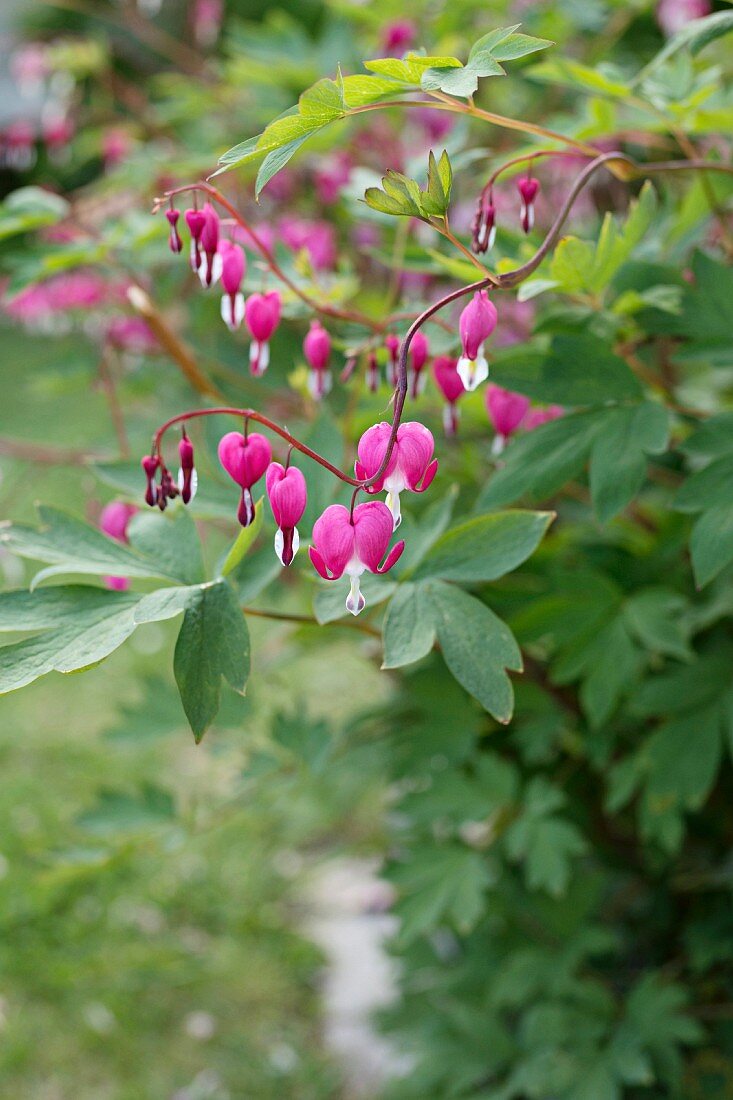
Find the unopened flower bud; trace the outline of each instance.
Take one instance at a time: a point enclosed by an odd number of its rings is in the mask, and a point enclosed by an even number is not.
[[[195,495],[197,487],[197,477],[194,464],[194,448],[184,429],[182,438],[179,443],[179,451],[180,467],[178,475],[178,486],[183,504],[189,504]]]
[[[539,181],[529,175],[527,177],[519,179],[517,185],[521,199],[520,221],[524,232],[527,233],[534,227],[534,205],[537,194],[539,190]]]
[[[428,340],[422,332],[418,330],[412,339],[409,350],[409,358],[408,379],[411,397],[415,399],[423,392],[425,384],[425,376],[423,372],[423,368],[427,360],[429,352]]]
[[[172,208],[166,211],[166,217],[170,226],[169,239],[169,245],[171,252],[178,253],[182,252],[183,244],[177,228],[177,224],[181,213],[176,209]]]
[[[490,194],[486,195],[482,193],[478,201],[476,213],[472,225],[472,250],[476,253],[484,253],[493,247],[496,234],[495,215],[495,208]]]
[[[145,495],[145,501],[149,506],[153,506],[157,500],[157,495],[155,481],[157,471],[160,465],[160,459],[158,455],[147,455],[142,458],[141,464],[147,479],[147,483]]]
[[[400,342],[399,337],[394,334],[388,334],[385,338],[385,345],[388,355],[386,374],[387,383],[391,387],[395,387],[397,383]]]
[[[184,215],[191,237],[191,251],[190,258],[191,266],[194,272],[198,272],[201,262],[200,241],[205,219],[203,211],[196,208],[189,208]]]
[[[378,362],[376,352],[372,351],[368,354],[367,361],[367,369],[366,376],[367,386],[370,392],[375,393],[379,390],[380,379]]]

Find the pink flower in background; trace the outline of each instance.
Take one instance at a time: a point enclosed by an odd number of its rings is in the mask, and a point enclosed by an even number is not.
[[[304,340],[303,349],[306,360],[310,367],[308,382],[309,391],[315,400],[319,400],[330,391],[332,383],[331,373],[329,367],[331,352],[331,339],[328,333],[317,320],[311,322],[309,331]]]
[[[349,183],[351,168],[351,161],[349,155],[345,153],[340,153],[320,163],[314,172],[314,180],[319,201],[325,205],[331,205],[339,199],[342,189]]]
[[[249,356],[251,374],[256,377],[261,376],[268,367],[270,357],[269,340],[279,324],[281,311],[281,297],[277,289],[263,294],[255,293],[249,296],[245,304],[245,323],[252,337]]]
[[[554,404],[544,408],[539,408],[531,409],[527,414],[523,422],[522,426],[525,430],[530,431],[544,424],[564,416],[564,407]]]
[[[138,511],[136,506],[120,501],[114,501],[105,506],[100,515],[99,526],[103,533],[113,540],[123,543],[128,543],[127,529],[131,519]],[[123,591],[129,587],[129,580],[123,577],[115,576],[106,576],[104,580],[107,587],[114,590]]]
[[[33,123],[25,119],[18,119],[8,124],[2,136],[3,156],[4,163],[10,168],[21,171],[31,167],[35,159],[35,152],[36,130]]]
[[[56,154],[65,150],[71,142],[75,132],[73,121],[67,115],[54,113],[42,125],[42,137],[50,153]]]
[[[102,138],[102,156],[105,168],[109,170],[122,163],[130,154],[132,147],[132,140],[125,130],[117,128],[112,128],[105,131]]]
[[[491,385],[486,389],[485,402],[488,415],[496,433],[493,449],[494,454],[500,454],[508,439],[515,433],[522,423],[530,408],[530,400],[523,395],[512,392],[496,385]]]
[[[387,490],[386,502],[394,519],[394,528],[401,523],[400,493],[406,491],[422,493],[431,485],[437,471],[438,461],[433,459],[434,441],[432,434],[425,426],[417,422],[405,422],[399,426],[394,446],[384,472],[368,491],[374,493]],[[362,480],[372,479],[381,467],[386,454],[392,429],[390,423],[382,422],[368,429],[362,436],[358,444],[355,468],[356,477]]]
[[[686,26],[691,21],[709,15],[712,9],[709,0],[659,0],[656,10],[657,21],[665,36],[671,37]]]
[[[12,78],[18,86],[18,91],[25,96],[31,96],[39,94],[45,79],[49,74],[48,56],[46,48],[42,43],[29,43],[21,46],[12,53],[10,60],[10,71]]]
[[[244,434],[235,431],[226,434],[220,441],[218,447],[218,457],[223,468],[242,490],[242,494],[238,510],[238,520],[242,526],[248,526],[255,518],[255,507],[250,489],[264,474],[271,461],[271,445],[265,436],[255,432]]]
[[[459,328],[464,353],[458,360],[457,369],[466,390],[472,391],[488,377],[489,369],[483,348],[484,341],[491,335],[496,326],[498,318],[497,312],[486,291],[482,290],[475,293],[473,299],[463,310],[460,317]]]
[[[526,342],[531,337],[535,314],[535,303],[531,301],[521,301],[515,297],[507,297],[502,302],[501,326],[494,338],[495,346],[504,347]]]
[[[423,369],[427,361],[429,353],[429,343],[422,331],[418,331],[413,338],[410,345],[408,356],[408,381],[411,396],[414,400],[423,392],[425,384],[425,376]]]
[[[399,337],[394,334],[388,334],[385,338],[385,345],[387,352],[386,380],[389,386],[394,387],[397,383],[397,367],[399,355],[400,343]]]
[[[283,243],[294,251],[306,250],[312,266],[316,271],[332,269],[335,265],[337,257],[336,237],[334,227],[328,222],[304,219],[294,216],[288,216],[281,219],[278,225],[278,230]]]
[[[345,574],[351,579],[350,591],[346,600],[346,609],[355,616],[366,606],[360,590],[360,578],[365,571],[382,574],[388,572],[399,559],[404,549],[404,541],[400,541],[387,553],[393,530],[392,514],[382,501],[371,501],[357,505],[351,514],[343,505],[333,505],[327,508],[315,523],[309,555],[316,570],[325,580],[337,580]],[[384,563],[380,565],[386,553]]]
[[[429,143],[434,144],[444,140],[454,127],[455,119],[447,112],[427,107],[415,109],[410,117],[419,123]]]
[[[401,56],[415,44],[417,36],[417,25],[410,19],[399,19],[386,24],[382,31],[381,44],[381,50],[385,56]]]
[[[215,44],[220,34],[224,11],[223,0],[195,0],[193,8],[193,34],[197,45],[203,48],[210,48]]]
[[[300,541],[297,526],[304,513],[307,502],[307,488],[305,478],[301,470],[292,466],[285,467],[274,461],[267,469],[266,478],[266,488],[271,507],[278,529],[275,536],[275,548],[277,555],[283,566],[289,566],[297,553]]]
[[[459,419],[458,400],[466,392],[463,383],[457,369],[457,359],[447,356],[439,356],[434,359],[432,366],[433,377],[445,400],[443,411],[443,425],[446,436],[451,437],[457,433]]]
[[[131,316],[120,316],[111,319],[106,328],[106,339],[109,344],[122,351],[135,354],[147,354],[157,351],[159,347],[156,337],[145,321],[141,317]]]
[[[240,326],[245,315],[245,304],[244,297],[240,290],[246,269],[246,259],[244,251],[241,246],[225,239],[219,242],[219,254],[221,258],[221,281],[224,292],[221,301],[221,314],[230,331],[234,331]]]

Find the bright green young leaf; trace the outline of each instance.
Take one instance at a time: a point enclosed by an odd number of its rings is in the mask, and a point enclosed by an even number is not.
[[[185,713],[198,743],[219,710],[222,677],[238,692],[243,693],[249,673],[250,655],[249,636],[245,620],[231,587],[223,580],[198,588],[184,616],[175,650],[174,671]]]
[[[255,504],[255,513],[253,521],[246,527],[241,529],[219,568],[219,574],[223,577],[227,576],[238,567],[246,556],[259,535],[263,523],[264,509],[264,498],[260,498]]]

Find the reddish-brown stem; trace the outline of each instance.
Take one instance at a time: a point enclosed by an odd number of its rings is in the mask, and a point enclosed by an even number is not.
[[[248,236],[274,275],[293,293],[310,308],[321,315],[344,321],[357,323],[376,331],[383,331],[385,327],[384,322],[379,322],[358,311],[346,310],[319,302],[302,290],[287,274],[281,267],[273,253],[253,228],[237,209],[218,189],[207,182],[203,181],[194,184],[175,188],[169,191],[160,199],[155,200],[154,211],[177,194],[201,192],[207,195],[219,204]]]

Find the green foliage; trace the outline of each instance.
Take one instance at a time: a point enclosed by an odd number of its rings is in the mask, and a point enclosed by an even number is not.
[[[372,187],[365,191],[365,200],[368,206],[380,212],[398,216],[402,215],[421,218],[428,221],[433,217],[444,218],[447,214],[452,189],[452,171],[447,152],[443,150],[440,160],[436,161],[434,154],[430,151],[428,165],[427,190],[421,190],[416,182],[398,172],[391,170],[382,178],[382,188]]]

